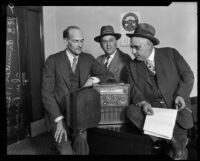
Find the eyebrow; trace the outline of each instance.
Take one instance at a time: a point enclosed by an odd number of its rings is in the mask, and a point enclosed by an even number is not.
[[[107,41],[114,40],[114,38],[111,38],[107,40],[102,39],[101,41]]]
[[[129,45],[133,48],[133,47],[137,47],[137,48],[142,46],[140,45]]]
[[[77,39],[72,39],[72,41],[84,41],[84,39],[79,40]]]

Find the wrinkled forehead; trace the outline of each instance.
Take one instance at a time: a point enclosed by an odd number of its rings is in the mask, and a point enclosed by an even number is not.
[[[132,37],[130,42],[131,42],[132,45],[141,45],[147,43],[148,39],[140,37]]]
[[[82,31],[78,29],[70,29],[69,32],[69,38],[72,39],[80,40],[84,39]]]

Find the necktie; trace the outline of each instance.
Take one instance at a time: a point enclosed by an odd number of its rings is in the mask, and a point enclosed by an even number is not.
[[[148,69],[154,74],[156,73],[155,68],[152,61],[150,60],[146,60],[145,63]]]
[[[77,62],[77,58],[75,56],[72,63],[72,72],[75,73]]]
[[[106,60],[104,64],[107,69],[108,63],[108,61],[110,57],[110,55],[107,55],[106,58]]]

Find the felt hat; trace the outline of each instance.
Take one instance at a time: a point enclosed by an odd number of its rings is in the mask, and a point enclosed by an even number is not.
[[[140,37],[149,39],[154,45],[158,45],[160,42],[155,36],[154,38],[155,33],[155,29],[152,25],[145,23],[142,23],[138,24],[138,25],[135,30],[134,33],[130,34],[126,34],[127,36],[131,38],[134,37]]]
[[[120,39],[121,35],[122,34],[116,33],[115,34],[113,27],[109,25],[105,26],[102,26],[101,28],[100,35],[95,37],[94,39],[96,42],[100,42],[101,38],[102,37],[106,35],[111,35],[115,36],[117,40]]]

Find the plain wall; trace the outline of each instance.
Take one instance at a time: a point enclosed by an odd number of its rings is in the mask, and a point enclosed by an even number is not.
[[[101,26],[106,25],[113,25],[115,32],[120,33],[121,31],[121,23],[120,14],[131,12],[135,12],[139,14],[139,22],[152,24],[156,28],[156,32],[155,36],[160,40],[160,44],[155,47],[172,47],[176,48],[189,64],[193,71],[195,76],[195,81],[191,96],[197,96],[197,2],[173,2],[170,6],[166,7],[162,6],[142,6],[138,7],[130,6],[65,6],[44,6],[43,9],[44,29],[45,51],[45,58],[54,53],[63,50],[65,46],[62,36],[63,30],[69,25],[74,25],[79,26],[82,30],[84,34],[84,46],[83,50],[93,55],[95,58],[103,53],[102,49],[101,49],[99,44],[94,41],[94,37],[99,35]],[[118,41],[119,48],[128,54],[133,58],[129,47],[120,46],[120,42]]]

